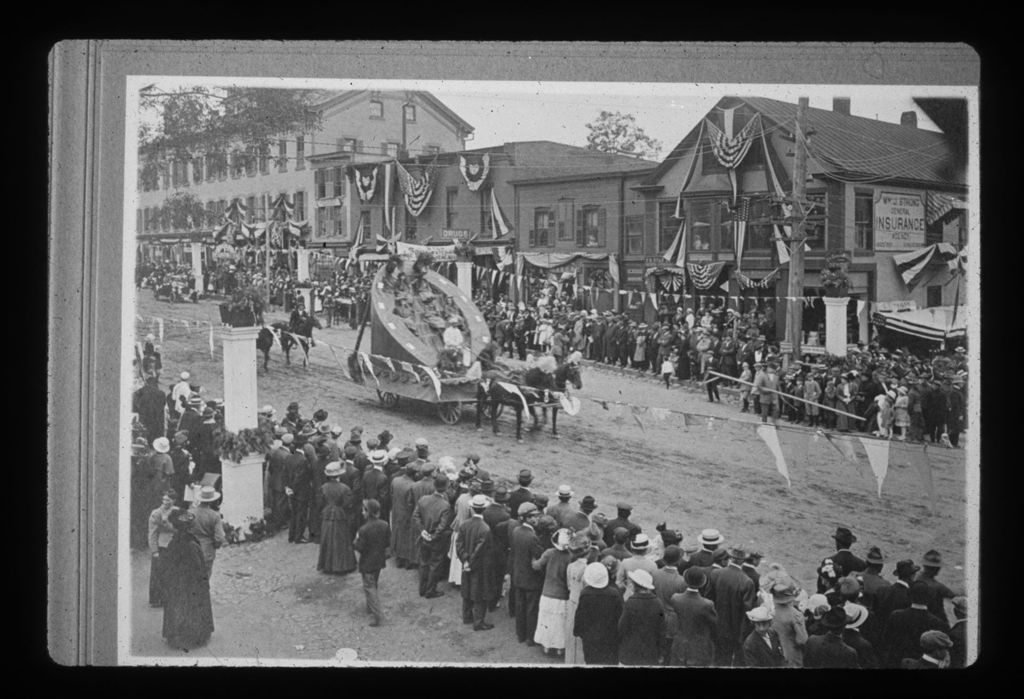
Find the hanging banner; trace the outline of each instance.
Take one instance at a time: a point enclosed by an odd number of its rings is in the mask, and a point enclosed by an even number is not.
[[[372,165],[351,165],[345,170],[348,176],[355,186],[360,201],[364,203],[369,203],[373,198],[376,190],[379,167],[376,163]]]
[[[661,408],[650,407],[649,412],[660,422],[664,422],[667,418],[669,414],[669,410]]]
[[[725,266],[725,262],[719,261],[704,265],[693,263],[687,263],[686,269],[695,287],[700,290],[708,290],[713,286],[721,274]]]
[[[400,188],[403,192],[406,209],[412,216],[417,217],[424,211],[432,195],[436,179],[436,155],[435,160],[430,166],[423,166],[420,177],[415,177],[406,170],[400,162],[396,162],[397,176]]]
[[[460,171],[467,186],[470,191],[476,192],[486,180],[490,169],[490,160],[489,153],[485,153],[481,156],[475,154],[467,155],[460,154],[459,159],[459,165]]]
[[[776,428],[772,425],[762,424],[757,427],[757,434],[765,443],[775,458],[777,470],[787,480],[787,487],[791,487],[791,483],[786,463],[779,440]]]
[[[630,408],[631,414],[633,418],[636,422],[640,428],[642,432],[646,433],[646,428],[640,416],[646,409],[640,406],[635,405],[631,405]]]
[[[865,450],[869,463],[877,481],[877,488],[878,496],[881,497],[882,485],[888,469],[890,444],[889,440],[879,439],[871,439],[863,437],[858,438]]]
[[[396,241],[396,253],[406,259],[414,259],[421,253],[426,252],[430,254],[436,263],[441,263],[454,262],[456,258],[454,244],[450,245],[433,246],[419,245]]]

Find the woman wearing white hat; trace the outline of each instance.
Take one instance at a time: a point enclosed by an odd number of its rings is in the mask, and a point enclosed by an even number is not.
[[[618,622],[622,613],[623,603],[621,594],[616,586],[609,584],[608,568],[603,563],[595,562],[587,565],[584,570],[583,581],[585,586],[580,595],[573,626],[573,634],[580,639],[585,663],[589,665],[618,665]]]
[[[327,464],[323,472],[328,481],[321,486],[324,502],[321,519],[320,549],[317,570],[328,574],[345,575],[355,570],[357,565],[353,547],[353,535],[352,526],[355,520],[355,508],[359,506],[355,501],[352,490],[339,480],[344,471],[341,462],[335,461]]]
[[[661,603],[654,593],[654,583],[651,573],[643,569],[634,569],[627,572],[627,586],[631,594],[624,603],[622,616],[618,622],[619,645],[619,665],[659,665],[662,657],[662,644],[665,637],[665,614]]]
[[[544,648],[544,652],[563,656],[565,645],[565,620],[569,595],[567,576],[567,568],[573,555],[567,550],[571,539],[571,530],[563,528],[552,533],[553,547],[544,551],[540,558],[531,563],[534,570],[544,571],[544,581],[539,604],[537,626],[533,640]]]

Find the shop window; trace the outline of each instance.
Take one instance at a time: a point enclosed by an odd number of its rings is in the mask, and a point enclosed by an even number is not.
[[[710,200],[691,200],[686,207],[687,224],[689,229],[689,249],[693,251],[706,251],[712,248],[713,212]]]
[[[942,305],[942,285],[934,285],[926,287],[926,307],[930,308],[940,306]]]
[[[456,203],[458,192],[458,188],[447,188],[446,193],[446,228],[451,229],[456,228],[458,216],[458,212]]]
[[[372,221],[371,216],[371,212],[367,210],[362,210],[360,213],[360,219],[358,225],[358,227],[362,229],[362,242],[365,243],[372,239],[371,230]]]
[[[546,209],[535,209],[534,216],[534,227],[529,233],[529,245],[532,247],[549,247],[553,245],[554,216],[552,210]]]
[[[336,206],[318,207],[316,213],[316,237],[321,238],[337,237],[341,235],[343,218],[341,205]]]
[[[870,191],[855,193],[854,211],[855,245],[855,250],[873,250],[873,208],[874,194]]]
[[[661,201],[658,206],[658,224],[659,228],[658,247],[658,252],[664,252],[671,246],[678,232],[681,221],[674,218],[676,203],[675,201]]]
[[[407,104],[403,106],[404,121],[408,123],[416,123],[416,106],[411,104]]]
[[[415,242],[417,235],[417,218],[407,214],[405,217],[404,238],[406,242]]]
[[[631,215],[625,217],[626,254],[643,254],[643,215]]]

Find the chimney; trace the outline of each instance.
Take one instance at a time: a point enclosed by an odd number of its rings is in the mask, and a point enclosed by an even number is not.
[[[851,107],[851,99],[848,97],[833,97],[833,111],[842,114],[849,116]]]
[[[901,114],[901,118],[900,122],[901,126],[906,126],[914,128],[917,128],[917,115],[915,111],[906,111]]]

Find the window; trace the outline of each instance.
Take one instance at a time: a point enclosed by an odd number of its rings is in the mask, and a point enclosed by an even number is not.
[[[326,179],[330,172],[329,170],[322,169],[318,169],[314,171],[315,191],[315,195],[318,200],[326,198]]]
[[[204,162],[202,157],[197,157],[192,160],[193,181],[196,185],[202,183],[204,178],[203,171]]]
[[[631,215],[625,217],[626,254],[643,254],[643,233],[644,235],[643,225],[644,215]]]
[[[353,153],[357,152],[357,139],[353,138],[344,137],[337,140],[337,148],[339,151]]]
[[[696,251],[706,251],[711,249],[712,245],[713,212],[711,200],[689,200],[686,205],[686,210],[689,244],[689,250]]]
[[[254,147],[250,147],[246,152],[244,156],[245,166],[245,172],[247,176],[253,176],[256,174],[257,160],[257,149]]]
[[[408,123],[412,123],[416,122],[416,106],[411,104],[407,104],[403,106],[404,120]]]
[[[278,172],[287,172],[288,168],[287,151],[287,147],[288,143],[286,139],[280,139],[278,143],[278,153],[276,165],[277,165]]]
[[[306,213],[305,190],[294,192],[293,201],[294,206],[293,217],[295,221],[306,221]]]
[[[855,250],[873,250],[873,192],[855,192],[854,220],[855,232]]]
[[[770,250],[774,232],[771,220],[771,207],[768,198],[752,198],[749,205],[749,219],[746,232],[745,246],[747,250],[753,251]]]
[[[242,155],[238,150],[231,153],[231,178],[237,178],[242,174],[244,167],[242,160]]]
[[[370,113],[369,115],[370,119],[384,119],[384,106],[382,100],[370,100]]]
[[[458,188],[448,188],[446,191],[446,201],[445,205],[446,217],[446,228],[451,229],[456,228],[458,218],[458,214],[456,202],[458,193]]]
[[[268,195],[264,194],[255,197],[255,211],[250,213],[250,221],[259,222],[263,222],[267,221],[268,209]]]
[[[168,189],[170,185],[170,173],[168,165],[164,165],[161,169],[161,179],[162,189]]]
[[[812,249],[820,250],[825,248],[826,214],[827,199],[826,192],[822,191],[809,191],[805,193],[805,197],[812,205],[809,210],[805,212],[806,216],[804,228],[805,242]]]
[[[394,157],[398,157],[399,144],[390,142],[381,142],[381,153],[386,156]]]
[[[217,225],[218,221],[218,217],[216,215],[216,202],[212,201],[208,201],[205,205],[205,219],[206,225],[213,226]]]
[[[675,200],[659,202],[658,209],[659,234],[658,241],[658,252],[662,252],[667,251],[674,241],[677,235],[682,222],[674,217],[676,204]]]
[[[926,287],[926,307],[930,308],[940,306],[942,305],[942,285],[934,285]]]
[[[718,208],[718,248],[724,250],[733,250],[735,243],[735,216],[730,206],[729,200],[720,200]]]
[[[605,237],[606,216],[604,208],[592,206],[586,206],[581,209],[581,214],[576,223],[576,246],[582,248],[603,246]]]
[[[334,206],[318,207],[316,210],[316,223],[315,236],[318,238],[328,238],[340,236],[342,234],[343,210],[339,204]]]
[[[557,236],[557,240],[573,240],[574,230],[574,200],[570,199],[560,199],[558,203]]]
[[[412,242],[416,240],[417,232],[417,218],[407,214],[405,217],[404,238],[406,242]]]
[[[373,237],[371,231],[371,226],[372,222],[371,215],[371,211],[367,210],[360,210],[360,219],[357,225],[357,231],[362,227],[362,245],[372,241]],[[353,242],[355,235],[353,232]]]
[[[304,136],[300,135],[296,137],[296,170],[305,170],[305,147]]]
[[[483,193],[479,200],[480,224],[481,238],[485,239],[495,237],[493,227],[493,222],[488,208],[484,202],[489,200],[489,196]]]
[[[548,247],[552,246],[554,242],[552,233],[554,228],[554,216],[552,210],[546,209],[535,209],[534,216],[534,229],[529,232],[529,245],[532,247]]]
[[[256,198],[255,196],[248,196],[245,201],[247,222],[251,223],[255,222]]]

